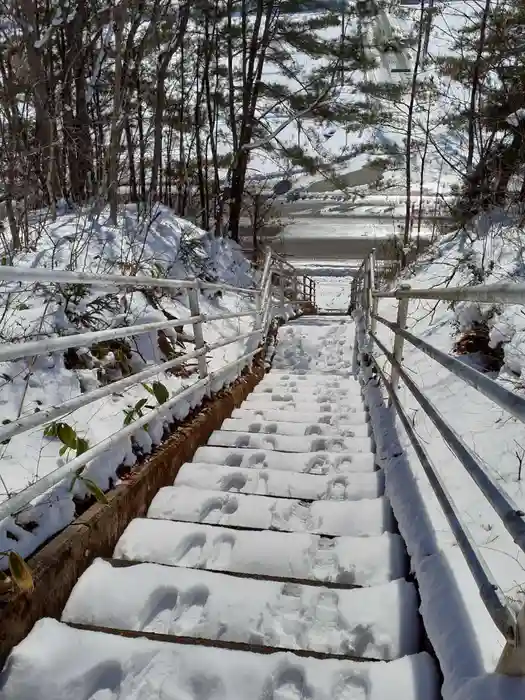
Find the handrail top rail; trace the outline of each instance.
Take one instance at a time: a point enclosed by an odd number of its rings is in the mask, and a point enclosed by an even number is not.
[[[413,288],[408,284],[402,285],[391,291],[372,290],[372,294],[374,298],[413,299],[427,299],[449,301],[475,301],[483,303],[512,303],[525,304],[525,284],[505,282],[488,285],[453,287]]]
[[[79,271],[71,271],[36,267],[14,266],[0,266],[0,281],[9,282],[40,282],[82,284],[96,286],[100,284],[110,284],[120,287],[141,287],[177,289],[217,289],[253,295],[258,291],[256,287],[248,288],[197,279],[175,279],[145,275],[122,275],[114,273],[91,273]]]

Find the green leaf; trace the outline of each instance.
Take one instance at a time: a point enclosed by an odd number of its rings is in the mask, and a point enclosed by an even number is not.
[[[152,395],[154,395],[154,391],[153,391],[152,387],[145,383],[142,383],[142,385],[146,391],[147,391]]]
[[[134,411],[138,413],[140,412],[147,402],[147,399],[144,398],[137,401],[134,407]]]
[[[70,426],[66,423],[59,423],[58,425],[57,434],[58,438],[68,447],[73,450],[75,450],[77,446],[77,436],[75,430]]]
[[[130,425],[133,420],[134,416],[134,411],[132,410],[124,410],[125,416],[123,423],[124,426]]]
[[[25,560],[17,553],[12,551],[8,555],[8,564],[12,580],[21,590],[28,591],[32,591],[34,587],[33,579],[31,571]]]
[[[59,452],[59,456],[63,456],[70,448],[66,445],[64,445],[60,448]]]
[[[164,404],[169,398],[169,391],[163,383],[155,381],[152,386],[153,392],[157,401],[159,405]]]
[[[98,502],[104,504],[108,504],[108,501],[105,495],[95,482],[88,478],[83,477],[79,477],[82,482],[86,487],[89,492],[93,495]]]
[[[76,456],[78,457],[89,449],[89,443],[86,439],[78,437],[77,436],[76,443]]]
[[[44,432],[44,436],[47,437],[52,438],[56,438],[58,435],[58,423],[52,423],[45,427]]]

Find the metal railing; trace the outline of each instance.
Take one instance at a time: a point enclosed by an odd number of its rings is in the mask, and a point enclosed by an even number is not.
[[[58,405],[43,407],[39,412],[24,415],[13,421],[0,426],[0,444],[21,433],[40,427],[44,427],[69,414],[102,398],[122,392],[159,374],[183,366],[188,360],[198,360],[198,380],[174,393],[168,400],[109,436],[0,504],[0,521],[18,513],[36,498],[67,477],[72,477],[92,460],[101,455],[124,438],[131,436],[154,419],[166,417],[177,404],[196,391],[210,393],[217,388],[222,388],[222,379],[238,375],[262,349],[275,311],[287,303],[298,305],[315,305],[315,284],[311,278],[299,274],[282,258],[267,250],[260,271],[260,280],[255,288],[240,288],[229,285],[193,279],[178,280],[137,275],[93,274],[36,268],[0,266],[0,282],[46,282],[60,284],[88,285],[92,288],[103,287],[115,287],[132,291],[143,289],[161,289],[178,293],[185,290],[188,298],[189,317],[134,325],[120,325],[106,330],[80,333],[23,342],[9,343],[0,346],[0,362],[15,360],[82,347],[90,347],[95,343],[117,339],[127,339],[150,332],[192,325],[195,350],[158,364],[149,364],[143,370],[74,397]],[[252,309],[236,313],[205,314],[200,310],[199,290],[215,290],[246,295],[254,301]],[[236,334],[211,344],[205,342],[203,327],[209,321],[254,317],[252,331]],[[238,358],[213,372],[209,371],[207,354],[239,341],[247,341],[249,349]]]
[[[499,485],[484,462],[460,437],[420,387],[411,378],[402,365],[404,343],[408,342],[520,421],[525,423],[525,398],[506,389],[479,371],[434,347],[406,330],[407,319],[410,300],[430,299],[448,301],[465,301],[525,304],[525,284],[484,285],[458,288],[436,287],[429,289],[413,289],[405,283],[393,291],[381,291],[376,282],[375,252],[373,250],[363,261],[352,283],[350,306],[356,318],[356,342],[354,348],[354,363],[363,370],[373,368],[386,389],[389,405],[395,409],[444,513],[476,583],[481,598],[490,616],[505,639],[505,647],[496,669],[500,673],[510,675],[525,675],[525,608],[517,615],[506,599],[461,517],[459,511],[426,449],[422,444],[398,395],[400,381],[402,382],[434,425],[443,439],[499,516],[504,526],[520,549],[525,553],[525,513]],[[379,299],[398,299],[397,319],[394,324],[377,313]],[[377,336],[377,323],[389,329],[394,335],[393,347],[390,351]],[[375,347],[379,349],[391,368],[389,378],[374,354]]]

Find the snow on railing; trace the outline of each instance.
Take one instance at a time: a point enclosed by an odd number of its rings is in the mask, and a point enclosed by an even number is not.
[[[103,398],[137,385],[159,373],[179,367],[189,360],[197,359],[199,380],[177,392],[166,401],[104,439],[0,504],[0,521],[18,513],[35,499],[68,476],[72,476],[94,459],[156,418],[163,418],[180,402],[198,389],[209,393],[222,386],[221,379],[240,372],[262,348],[273,316],[273,308],[277,305],[282,309],[287,301],[295,305],[315,304],[315,284],[311,278],[298,274],[286,260],[268,250],[265,256],[259,285],[251,289],[193,279],[178,280],[140,275],[94,274],[37,268],[0,266],[0,281],[16,283],[31,282],[44,282],[124,288],[135,291],[142,288],[158,288],[181,291],[186,290],[190,315],[185,318],[134,325],[125,325],[110,329],[17,343],[8,343],[0,346],[0,362],[15,360],[82,347],[88,347],[98,342],[140,335],[153,331],[192,325],[195,350],[165,362],[148,365],[146,369],[53,406],[44,407],[39,411],[0,426],[0,444],[19,434],[38,427],[45,426],[70,413]],[[201,312],[198,292],[201,288],[249,295],[255,299],[255,310],[237,313],[205,314]],[[212,321],[243,318],[249,316],[254,316],[253,331],[234,335],[213,344],[206,344],[202,325]],[[249,351],[214,372],[209,372],[206,356],[213,351],[239,341],[251,341]]]
[[[431,485],[472,574],[485,607],[507,642],[495,672],[510,675],[525,675],[525,606],[517,616],[487,565],[468,529],[462,521],[459,511],[431,458],[422,444],[398,396],[399,384],[401,380],[499,516],[504,526],[520,549],[525,553],[525,513],[499,485],[479,456],[473,452],[450,425],[425,394],[412,380],[402,365],[404,341],[408,342],[434,360],[520,421],[525,423],[525,398],[513,393],[472,367],[441,351],[406,330],[409,301],[424,299],[525,304],[525,284],[498,284],[456,288],[446,287],[433,287],[429,289],[413,289],[405,283],[393,291],[379,291],[375,281],[376,263],[374,250],[363,261],[353,280],[351,288],[350,308],[357,316],[354,358],[355,369],[360,365],[363,370],[373,367],[386,389],[389,399],[389,405],[394,407]],[[397,320],[394,324],[378,314],[378,301],[382,298],[398,299]],[[393,349],[389,351],[376,335],[377,322],[383,325],[394,333]],[[374,344],[392,366],[389,379],[373,354]]]

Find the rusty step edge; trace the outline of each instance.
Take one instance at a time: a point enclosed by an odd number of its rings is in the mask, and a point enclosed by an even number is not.
[[[326,581],[315,579],[307,579],[292,577],[285,577],[254,573],[215,569],[211,568],[203,569],[196,567],[190,569],[194,571],[202,571],[220,574],[237,578],[282,583],[289,583],[338,590],[346,590],[361,589],[365,586],[350,583]],[[143,564],[150,564],[158,566],[165,566],[173,568],[182,568],[186,569],[191,567],[182,567],[176,564],[168,564],[144,560],[129,560],[110,558],[104,558],[102,559],[115,568],[126,568]]]
[[[341,535],[330,533],[305,531],[299,532],[295,530],[286,530],[270,526],[266,528],[251,526],[222,524],[218,523],[208,523],[196,521],[182,520],[175,518],[165,518],[154,516],[148,516],[148,519],[163,522],[173,522],[197,525],[203,525],[214,528],[225,528],[232,530],[243,532],[266,532],[292,534],[308,534],[314,536],[318,536],[325,539],[334,539],[345,536],[352,537],[352,535]],[[333,501],[336,503],[357,503],[360,501]],[[226,494],[231,494],[231,492],[222,492]],[[387,506],[391,511],[391,505]],[[396,529],[398,524],[394,522]],[[329,504],[330,501],[323,501]],[[389,534],[398,534],[393,532]],[[385,495],[383,498],[387,498]]]
[[[133,639],[141,638],[153,641],[184,645],[203,646],[268,655],[276,653],[291,653],[300,657],[314,658],[320,660],[331,659],[361,662],[371,662],[378,663],[379,659],[358,656],[350,654],[338,654],[299,649],[293,649],[285,647],[273,647],[247,642],[240,642],[221,640],[211,640],[206,638],[182,636],[142,631],[126,630],[87,624],[67,622],[68,626],[79,630],[96,632]]]

